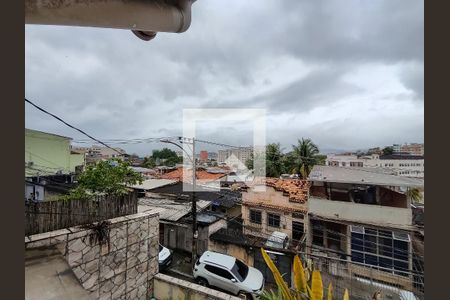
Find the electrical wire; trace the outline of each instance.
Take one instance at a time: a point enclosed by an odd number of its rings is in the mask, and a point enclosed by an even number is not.
[[[64,124],[69,127],[79,132],[95,141],[116,152],[121,155],[123,154],[101,141],[93,137],[82,130],[68,123],[59,117],[55,115],[40,107],[31,101],[26,98],[24,98],[26,102],[33,106],[37,109],[51,116]]]

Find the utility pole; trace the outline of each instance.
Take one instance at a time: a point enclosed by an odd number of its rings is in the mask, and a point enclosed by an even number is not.
[[[193,167],[193,182],[192,203],[192,215],[193,225],[192,223],[193,230],[192,251],[192,267],[194,267],[197,257],[197,240],[198,236],[197,225],[197,219],[196,198],[196,167],[195,142],[195,138],[192,138],[192,148],[193,156],[192,154],[193,160],[192,159]]]
[[[195,138],[187,138],[179,137],[178,139],[180,143],[192,144],[192,157],[188,152],[187,153],[183,147],[176,143],[166,139],[160,141],[164,143],[169,143],[176,146],[182,150],[187,156],[191,162],[193,167],[193,173],[192,183],[193,187],[192,196],[191,212],[192,216],[192,251],[191,262],[193,269],[197,258],[197,250],[198,228],[197,223],[196,188],[196,168],[195,145]]]

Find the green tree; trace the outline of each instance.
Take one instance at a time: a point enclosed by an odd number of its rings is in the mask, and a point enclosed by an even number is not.
[[[149,157],[144,157],[144,160],[142,165],[144,166],[142,167],[150,168],[154,168],[156,165],[155,161],[152,156],[147,156]]]
[[[322,155],[318,154],[320,155],[316,155],[317,161],[317,165],[325,165],[327,156],[326,155]]]
[[[266,167],[266,177],[279,177],[283,172],[283,154],[281,150],[281,147],[279,143],[274,143],[266,145],[265,159]],[[251,157],[245,162],[246,168],[253,171],[254,165],[254,157],[252,152]]]
[[[251,153],[251,157],[250,158],[246,160],[245,165],[248,170],[253,170],[254,166],[254,162],[253,153]]]
[[[171,167],[176,165],[177,164],[182,162],[182,157],[179,157],[176,152],[172,150],[167,148],[163,148],[162,150],[153,150],[152,154],[152,158],[156,164],[157,165],[169,166]]]
[[[75,189],[71,190],[69,194],[63,198],[67,200],[87,198],[92,195],[102,193],[112,195],[118,195],[127,193],[129,190],[127,186],[142,182],[142,176],[138,173],[132,170],[129,163],[119,159],[114,159],[109,161],[100,161],[96,164],[87,168],[78,178],[78,185]]]
[[[389,147],[386,147],[382,149],[383,155],[392,155],[394,151],[393,152],[393,147],[391,146],[387,146]]]
[[[282,158],[283,172],[283,173],[292,174],[296,172],[295,157],[294,153],[292,150],[291,152],[285,153]]]
[[[294,170],[294,172],[300,174],[302,179],[306,179],[312,169],[313,166],[319,163],[319,148],[309,138],[307,139],[302,138],[301,140],[298,140],[298,144],[293,146]]]
[[[266,152],[265,156],[266,160],[266,176],[269,177],[279,177],[283,172],[283,161],[282,163],[283,154],[281,150],[281,147],[279,143],[271,143],[266,146]]]

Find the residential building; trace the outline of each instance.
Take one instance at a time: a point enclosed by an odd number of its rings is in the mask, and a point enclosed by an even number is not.
[[[242,193],[242,205],[243,233],[260,237],[267,239],[273,232],[278,231],[287,234],[292,246],[296,246],[300,244],[304,238],[304,233],[308,231],[307,212],[307,204],[309,185],[308,181],[293,179],[285,179],[267,178],[265,181],[266,191],[262,192],[255,190],[255,186],[251,187],[246,191]]]
[[[357,155],[351,154],[328,154],[325,162],[327,166],[346,167],[363,167],[363,162]]]
[[[207,161],[208,159],[208,152],[204,150],[202,150],[201,152],[200,150],[200,154],[199,157],[200,161]]]
[[[210,160],[217,160],[218,158],[218,153],[214,152],[208,152],[208,156]]]
[[[237,159],[238,160],[244,164],[245,164],[246,161],[252,157],[253,149],[253,147],[238,147],[240,148],[235,148],[223,150],[219,150],[218,153],[218,157],[217,159],[219,164],[224,164],[228,160],[230,156],[234,155]]]
[[[309,228],[307,235],[307,246],[309,255],[313,258],[321,259],[328,258],[331,262],[329,272],[333,273],[345,271],[343,276],[366,278],[412,290],[413,286],[413,268],[411,238],[415,229],[412,212],[411,201],[406,192],[410,188],[423,187],[423,181],[415,178],[408,178],[375,171],[370,168],[342,168],[327,166],[315,166],[309,176],[311,183],[308,202]]]
[[[375,154],[382,155],[383,153],[382,149],[379,147],[374,147],[376,148],[372,148],[368,149],[367,154],[372,155],[370,154]]]
[[[97,159],[99,160],[103,159],[120,158],[124,158],[126,154],[126,151],[120,148],[110,148],[102,146],[94,145],[93,146],[89,148],[88,155],[89,158]]]
[[[55,200],[66,194],[75,187],[74,176],[75,175],[60,174],[56,175],[51,175],[37,176],[27,177],[25,181],[25,199],[28,201],[48,201]]]
[[[225,178],[226,174],[224,170],[217,172],[210,172],[202,168],[197,168],[196,173],[196,183],[197,187],[202,186],[206,186],[219,189],[221,180]],[[172,171],[166,173],[160,176],[160,178],[165,179],[175,180],[186,183],[192,183],[193,177],[193,173],[191,168],[180,167]]]
[[[401,152],[401,146],[402,148],[401,144],[393,144],[392,148],[394,153],[398,153]]]
[[[412,155],[420,156],[424,156],[424,144],[422,143],[409,143],[411,144],[406,143],[400,147],[400,151],[398,152],[408,153]]]
[[[85,164],[85,158],[83,154],[75,153],[71,151],[71,138],[54,134],[29,129],[25,129],[25,173],[26,177],[61,174],[72,174],[83,169]]]
[[[394,170],[396,175],[400,176],[411,177],[424,178],[424,157],[422,156],[413,155],[401,153],[397,153],[390,155],[380,155],[374,154],[370,156],[366,156],[359,158],[363,163],[363,167],[376,168],[384,168]]]
[[[352,154],[335,154],[327,155],[326,166],[345,167],[360,167],[385,169],[393,171],[393,175],[422,178],[424,177],[424,157],[422,156],[413,155],[406,153],[396,153],[389,155],[383,155],[375,154],[364,156],[359,156]]]
[[[190,198],[181,199],[157,193],[146,193],[146,197],[139,199],[138,213],[150,211],[159,213],[159,237],[160,243],[169,248],[188,252],[192,252],[192,215],[191,217],[192,202]],[[220,221],[216,227],[220,228],[226,224],[226,221],[219,218],[214,218],[214,220],[210,219],[204,222],[198,222],[198,229],[199,235],[197,241],[198,241],[197,254],[200,255],[207,250],[207,242],[211,233],[208,226]],[[202,200],[198,200],[196,204],[197,212],[197,217],[211,205],[211,201]]]

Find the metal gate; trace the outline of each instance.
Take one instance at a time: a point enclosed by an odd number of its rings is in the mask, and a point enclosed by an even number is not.
[[[283,253],[273,252],[267,251],[267,252],[282,275],[284,279],[290,287],[291,283],[291,274],[293,258],[290,253]],[[256,249],[254,255],[254,267],[262,272],[265,279],[265,285],[276,285],[274,278],[270,270],[264,260],[260,251],[260,249]]]

